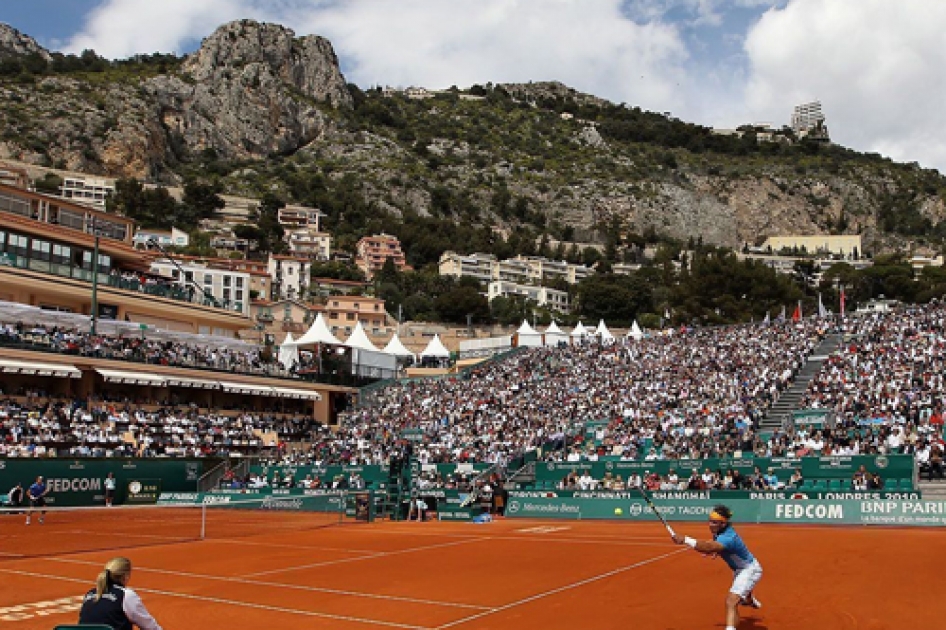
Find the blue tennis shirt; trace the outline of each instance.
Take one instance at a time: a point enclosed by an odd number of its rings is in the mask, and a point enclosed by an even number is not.
[[[724,547],[723,551],[719,552],[720,556],[733,571],[738,571],[747,567],[756,561],[750,551],[731,525],[713,538]]]

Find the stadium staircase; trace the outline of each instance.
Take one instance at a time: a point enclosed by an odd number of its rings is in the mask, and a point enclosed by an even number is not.
[[[920,481],[917,486],[917,490],[921,491],[921,495],[924,500],[931,500],[946,501],[946,479],[939,479],[932,481]]]
[[[536,461],[531,461],[526,463],[520,468],[514,472],[508,477],[504,486],[508,490],[513,490],[521,488],[529,488],[534,486],[536,477],[535,471],[537,463]]]
[[[843,334],[828,334],[813,350],[805,364],[795,377],[790,387],[781,394],[774,404],[770,407],[761,421],[759,428],[760,432],[770,432],[787,426],[792,420],[792,412],[798,409],[810,382],[821,369],[824,362],[844,341]]]

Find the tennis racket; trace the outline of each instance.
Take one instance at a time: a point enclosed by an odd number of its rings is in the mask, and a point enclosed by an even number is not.
[[[637,488],[647,504],[651,509],[666,529],[672,538],[676,537],[676,533],[663,517],[651,499],[644,490],[642,485],[636,487]]]

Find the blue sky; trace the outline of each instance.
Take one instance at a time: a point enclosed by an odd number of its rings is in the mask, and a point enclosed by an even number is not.
[[[820,99],[833,140],[848,147],[946,171],[946,156],[941,107],[946,98],[946,2],[931,0],[160,0],[0,0],[0,20],[32,36],[49,49],[76,52],[89,47],[110,59],[151,52],[191,53],[217,26],[232,19],[249,18],[283,24],[299,34],[319,34],[331,40],[347,79],[361,86],[466,87],[475,83],[558,80],[578,90],[708,126],[731,127],[746,123],[789,124],[793,105]]]

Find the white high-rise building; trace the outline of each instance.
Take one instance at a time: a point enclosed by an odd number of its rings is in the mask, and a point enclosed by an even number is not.
[[[820,101],[815,101],[795,106],[791,120],[791,127],[798,135],[805,135],[815,129],[825,129],[825,119]]]

